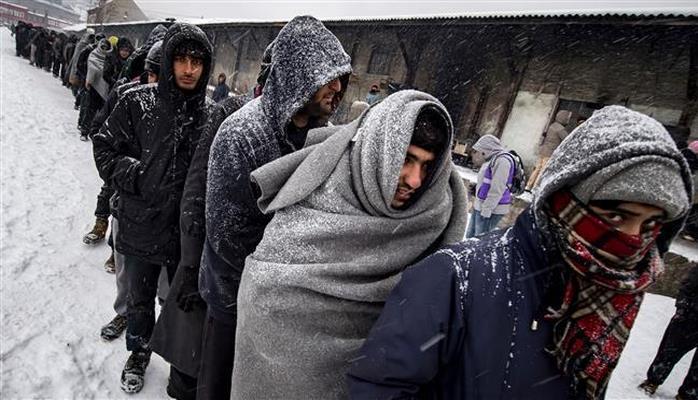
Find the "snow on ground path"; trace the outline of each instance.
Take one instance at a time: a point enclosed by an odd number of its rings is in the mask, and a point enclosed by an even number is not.
[[[70,91],[49,73],[31,66],[26,60],[14,56],[14,39],[4,27],[0,29],[0,173],[1,195],[0,262],[0,397],[4,399],[25,398],[168,398],[165,392],[167,365],[155,355],[146,375],[146,386],[138,396],[128,396],[119,389],[120,372],[127,357],[123,337],[111,343],[101,341],[98,329],[114,316],[115,276],[104,272],[102,265],[111,251],[105,243],[92,247],[82,244],[81,239],[94,223],[93,212],[101,183],[93,161],[91,144],[79,141],[76,125],[77,117]]]

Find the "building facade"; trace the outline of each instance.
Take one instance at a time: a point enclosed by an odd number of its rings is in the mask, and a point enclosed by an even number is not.
[[[366,20],[328,20],[324,24],[335,33],[351,56],[354,69],[345,98],[336,117],[336,122],[346,122],[352,101],[364,100],[372,84],[380,85],[383,95],[404,88],[416,88],[433,94],[446,105],[454,121],[459,151],[464,151],[482,134],[493,134],[521,155],[527,168],[536,162],[539,142],[558,109],[573,110],[575,121],[588,117],[595,109],[612,104],[621,104],[653,116],[665,125],[678,142],[698,137],[698,87],[698,15],[590,15],[524,16],[512,17],[483,17],[417,18]],[[255,84],[263,51],[283,26],[283,22],[253,23],[199,23],[211,39],[216,50],[213,78],[223,71],[229,78],[228,83],[236,93],[249,93]],[[138,24],[113,24],[100,27],[110,34],[126,35],[137,41],[144,39],[157,22]]]

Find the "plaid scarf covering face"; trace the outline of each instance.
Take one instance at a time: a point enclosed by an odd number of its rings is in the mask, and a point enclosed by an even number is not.
[[[547,350],[555,357],[559,368],[573,379],[573,391],[583,390],[588,399],[598,399],[604,395],[610,376],[618,361],[641,305],[645,289],[656,280],[663,270],[663,263],[655,243],[661,227],[639,235],[628,235],[616,229],[567,192],[558,192],[552,196],[548,206],[547,213],[551,221],[552,230],[563,258],[571,268],[560,307],[556,310],[550,308],[544,318],[557,321],[553,331],[553,343]]]

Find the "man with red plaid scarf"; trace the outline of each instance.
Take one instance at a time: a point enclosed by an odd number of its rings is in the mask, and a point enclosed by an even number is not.
[[[662,125],[651,118],[620,106],[609,106],[597,112],[561,142],[544,171],[532,205],[518,217],[512,228],[496,231],[442,249],[407,270],[391,294],[380,317],[362,348],[357,353],[347,377],[352,399],[414,398],[481,399],[603,399],[608,383],[627,340],[647,288],[654,283],[664,268],[662,257],[684,223],[691,203],[692,183],[687,163]]]

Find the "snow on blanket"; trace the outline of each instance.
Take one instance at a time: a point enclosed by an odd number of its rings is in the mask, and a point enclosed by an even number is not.
[[[115,277],[104,272],[102,265],[110,253],[106,243],[91,248],[81,243],[81,236],[91,228],[96,197],[101,185],[93,160],[91,144],[79,141],[72,95],[50,74],[30,66],[27,61],[14,56],[14,40],[6,29],[0,30],[0,180],[1,184],[0,255],[0,398],[93,398],[166,399],[168,366],[155,354],[147,371],[145,387],[141,393],[128,396],[119,389],[120,373],[127,356],[123,337],[108,344],[99,338],[99,328],[114,316]],[[646,298],[619,365],[611,380],[607,399],[642,399],[648,398],[636,389],[654,355],[666,325],[674,312],[673,299],[650,294]],[[672,399],[688,368],[692,353],[683,358],[654,398]]]

